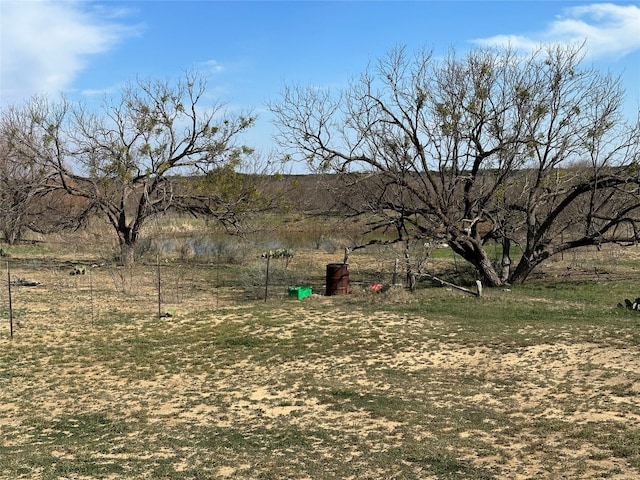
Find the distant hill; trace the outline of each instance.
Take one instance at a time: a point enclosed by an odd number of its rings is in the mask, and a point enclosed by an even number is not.
[[[281,194],[284,201],[297,210],[312,213],[326,213],[351,212],[355,210],[362,211],[367,203],[366,196],[374,188],[367,175],[359,174],[301,174],[293,175],[272,176],[265,179],[262,188],[265,194]]]

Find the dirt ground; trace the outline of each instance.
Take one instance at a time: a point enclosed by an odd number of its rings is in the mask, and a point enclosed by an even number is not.
[[[230,453],[208,466],[201,451],[186,440],[180,446],[161,441],[162,431],[190,433],[206,427],[244,432],[267,431],[326,432],[327,438],[314,438],[308,446],[275,445],[267,456],[286,472],[286,456],[298,456],[299,468],[292,463],[289,478],[359,478],[410,478],[474,478],[474,472],[484,472],[475,478],[548,479],[640,478],[623,451],[630,438],[623,433],[640,430],[640,351],[621,340],[606,345],[594,329],[592,341],[573,342],[570,332],[547,343],[536,341],[542,334],[533,323],[521,326],[522,337],[532,336],[533,341],[509,348],[484,342],[474,343],[428,311],[407,315],[374,308],[358,309],[339,299],[315,295],[301,302],[284,299],[257,306],[256,302],[238,303],[232,291],[215,292],[193,290],[184,301],[169,306],[173,317],[156,320],[153,267],[132,279],[131,292],[123,294],[124,277],[97,270],[90,276],[74,277],[59,269],[39,269],[40,286],[15,288],[13,300],[17,313],[14,339],[9,339],[5,321],[0,338],[0,433],[3,452],[13,455],[41,449],[54,458],[72,462],[78,458],[77,444],[51,440],[51,432],[33,427],[39,423],[89,412],[105,413],[135,426],[108,439],[117,446],[128,442],[153,447],[153,452],[143,448],[101,449],[92,445],[82,447],[97,461],[128,463],[151,457],[168,459],[176,473],[201,464],[215,478],[259,478],[271,462],[261,457],[255,465],[252,451]],[[405,451],[408,445],[442,444],[470,473],[435,473],[426,461],[407,460],[408,455],[393,457],[398,465],[368,465],[380,452]],[[44,478],[42,470],[30,470],[26,454],[24,470],[16,470],[14,464],[4,465],[1,478]],[[327,468],[328,476],[318,476],[304,467],[305,457],[309,462],[342,464]],[[24,265],[13,272],[14,278],[35,276],[32,269]],[[362,405],[365,398],[372,404],[382,399],[392,399],[377,406]],[[145,431],[153,431],[158,438],[140,439]],[[227,325],[233,326],[233,336],[222,335]],[[100,478],[73,473],[66,478]],[[291,353],[300,343],[307,354]],[[101,478],[127,478],[112,473]],[[630,445],[637,456],[638,443]],[[349,449],[349,438],[358,438]]]

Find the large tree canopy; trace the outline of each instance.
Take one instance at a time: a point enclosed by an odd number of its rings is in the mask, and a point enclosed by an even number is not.
[[[29,137],[38,127],[27,117],[10,119],[3,116],[0,119],[0,231],[7,243],[14,244],[20,241],[27,230],[45,233],[67,228],[79,228],[86,218],[88,204],[84,202],[73,202],[65,201],[65,196],[56,191],[55,181],[56,171],[48,165],[40,161],[39,157],[32,155],[32,151],[15,142],[15,131],[25,132]]]
[[[52,173],[39,167],[32,159],[22,156],[12,148],[5,127],[4,122],[0,122],[0,231],[3,235],[5,241],[10,244],[14,244],[20,241],[25,231],[38,220],[39,207],[43,203],[37,201],[49,192],[48,181]]]
[[[213,215],[226,225],[233,225],[246,202],[255,193],[235,172],[245,157],[251,153],[250,149],[237,143],[237,137],[254,123],[252,116],[226,114],[222,103],[210,100],[206,90],[206,78],[196,73],[188,72],[176,81],[138,80],[127,85],[118,97],[103,99],[102,108],[94,109],[67,101],[53,102],[43,98],[34,98],[24,106],[12,108],[3,113],[4,122],[14,126],[10,132],[12,147],[56,174],[54,183],[71,195],[82,198],[106,217],[117,233],[123,261],[133,261],[133,248],[146,221],[153,216],[170,208],[176,208]]]
[[[453,52],[440,61],[424,50],[411,57],[402,47],[391,51],[343,90],[333,91],[312,87],[286,86],[279,101],[270,105],[279,129],[278,141],[293,158],[305,160],[316,169],[342,174],[345,181],[361,184],[366,200],[358,210],[375,214],[374,230],[393,228],[399,239],[445,240],[454,251],[476,267],[488,286],[523,282],[539,263],[567,249],[610,242],[636,242],[639,238],[640,203],[639,120],[629,123],[621,115],[623,92],[617,79],[584,66],[581,49],[553,46],[524,57],[508,49],[476,49],[461,57]],[[499,242],[503,248],[502,265],[493,265],[487,253],[488,242]],[[523,254],[513,269],[509,247],[514,243],[520,244]]]

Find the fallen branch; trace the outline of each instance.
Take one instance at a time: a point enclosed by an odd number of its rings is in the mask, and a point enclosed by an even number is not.
[[[480,280],[476,280],[476,286],[477,290],[475,291],[454,284],[441,279],[433,275],[425,273],[423,273],[416,276],[426,277],[439,283],[456,289],[472,295],[478,297],[482,297],[482,284]]]
[[[37,286],[41,284],[41,282],[34,281],[23,278],[17,278],[17,279],[10,282],[11,286],[24,286],[33,287]]]

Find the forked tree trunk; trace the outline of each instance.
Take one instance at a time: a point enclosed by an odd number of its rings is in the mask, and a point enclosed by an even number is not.
[[[449,242],[450,247],[463,258],[474,266],[478,271],[485,286],[492,287],[502,286],[504,283],[496,270],[480,240],[470,236],[466,236]]]
[[[11,245],[15,245],[16,244],[20,241],[21,237],[21,233],[19,230],[11,229],[7,229],[3,231],[4,235],[4,238],[7,244]]]
[[[22,233],[23,229],[21,225],[22,220],[19,216],[15,216],[8,212],[3,219],[3,225],[2,232],[4,235],[5,241],[10,245],[14,245],[18,243],[22,238]]]
[[[130,230],[123,232],[119,231],[117,232],[118,236],[120,252],[120,261],[122,264],[127,266],[135,264],[135,248],[137,237],[132,235]]]
[[[515,285],[522,285],[537,265],[541,264],[541,261],[531,260],[527,260],[528,257],[526,252],[516,267],[513,271],[509,279],[509,283]]]
[[[477,268],[484,281],[483,283],[489,287],[493,287],[502,286],[504,283],[496,271],[491,261],[483,249],[476,259],[470,260],[473,265]]]
[[[139,218],[133,221],[127,222],[127,218],[125,212],[122,212],[117,222],[114,222],[119,243],[121,262],[125,265],[133,265],[135,262],[135,247],[139,238],[140,233],[140,229],[143,223]]]

